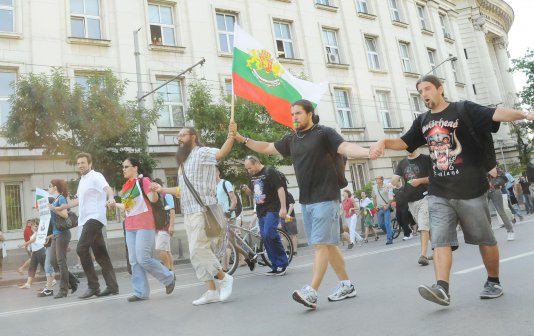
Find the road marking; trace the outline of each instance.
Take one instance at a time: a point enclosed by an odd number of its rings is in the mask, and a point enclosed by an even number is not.
[[[500,263],[502,263],[513,260],[518,259],[532,255],[534,255],[534,251],[533,251],[521,254],[511,257],[503,259],[500,259]],[[475,267],[474,267],[455,272],[454,275],[461,274],[465,274],[481,269],[485,269],[484,265],[480,265]]]
[[[45,311],[56,310],[73,307],[99,303],[107,301],[126,299],[127,297],[131,296],[131,293],[127,294],[122,294],[83,300],[59,304],[55,304],[46,306],[17,310],[0,313],[0,318]],[[402,249],[413,247],[419,245],[419,243],[404,244],[404,242],[401,246],[389,247],[383,248],[379,250],[362,253],[358,253],[350,255],[345,255],[345,260],[350,260],[372,255],[390,252]],[[255,272],[238,275],[234,275],[234,279],[243,279],[261,276],[265,276],[263,272]],[[204,282],[189,283],[191,284],[178,285],[175,287],[175,291],[185,289],[204,286]],[[313,261],[308,263],[288,267],[289,270],[307,268],[313,266]],[[151,290],[151,294],[161,293],[165,291],[165,287],[159,289]]]

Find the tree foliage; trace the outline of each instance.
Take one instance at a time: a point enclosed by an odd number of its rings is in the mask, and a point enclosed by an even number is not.
[[[61,69],[54,69],[51,74],[32,74],[22,75],[17,81],[14,92],[10,99],[12,110],[3,132],[11,145],[21,143],[31,149],[43,148],[45,156],[65,156],[70,164],[74,164],[76,154],[82,151],[90,153],[93,157],[93,167],[102,172],[110,184],[116,187],[122,185],[124,179],[120,168],[122,160],[131,155],[138,157],[143,163],[145,170],[151,171],[156,164],[147,153],[147,132],[158,118],[159,102],[151,109],[139,108],[135,101],[122,101],[128,83],[117,78],[110,70],[90,75],[85,88],[77,85],[72,89],[69,78],[64,75]]]
[[[523,58],[512,59],[512,72],[521,72],[525,74],[527,78],[526,84],[518,94],[518,96],[521,100],[518,108],[526,109],[530,111],[534,111],[534,50],[529,49]],[[525,167],[530,166],[531,157],[534,150],[534,144],[531,139],[534,134],[534,126],[532,122],[517,122],[515,123],[511,123],[511,131],[517,142],[517,148],[519,152],[519,157],[521,165]]]
[[[196,80],[189,85],[189,102],[187,119],[194,123],[196,129],[199,133],[203,145],[213,147],[220,148],[227,139],[231,105],[228,98],[216,101],[213,93],[205,81]],[[281,139],[284,135],[289,133],[290,129],[273,121],[264,108],[259,105],[236,97],[234,118],[240,134],[255,140],[272,142]],[[243,166],[243,162],[246,155],[254,155],[259,157],[263,164],[274,165],[287,165],[292,163],[288,159],[284,159],[280,156],[268,156],[260,155],[250,150],[241,144],[235,142],[232,151],[226,160],[220,164],[223,176],[237,185],[248,181],[249,177]]]

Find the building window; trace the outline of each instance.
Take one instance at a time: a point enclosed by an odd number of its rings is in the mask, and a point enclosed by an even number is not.
[[[400,161],[396,160],[392,160],[391,163],[392,161],[392,167],[393,173],[395,173],[397,169],[398,165]]]
[[[178,176],[176,172],[177,171],[172,172],[174,173],[166,172],[166,185],[167,187],[171,187],[178,186]],[[180,198],[178,198],[174,197],[175,205],[175,214],[181,214]]]
[[[455,82],[457,83],[461,83],[462,81],[460,74],[460,72],[457,65],[458,60],[454,61],[451,60],[451,66],[453,73]]]
[[[330,0],[316,0],[315,3],[320,5],[329,6],[333,6]]]
[[[14,5],[13,0],[0,0],[0,32],[14,32]]]
[[[400,54],[403,71],[403,72],[408,73],[413,73],[414,71],[410,55],[409,43],[404,42],[400,42],[399,45]]]
[[[429,22],[426,9],[425,6],[421,5],[417,5],[417,9],[419,20],[421,25],[421,29],[425,30],[430,31],[430,27],[428,22]]]
[[[16,79],[16,72],[12,71],[4,71],[0,70],[0,126],[3,126],[7,122],[9,115],[11,111],[11,106],[9,102],[9,98],[14,93],[14,89],[11,84],[14,83]]]
[[[149,14],[149,18],[151,37],[151,41],[153,45],[162,45],[175,46],[176,44],[174,20],[173,19],[173,7],[156,4],[148,4]]]
[[[0,182],[0,217],[1,223],[0,227],[3,231],[10,230],[18,230],[22,229],[22,210],[23,206],[22,201],[22,183],[18,182]]]
[[[70,0],[71,37],[74,37],[96,39],[102,39],[101,26],[101,13],[99,0]]]
[[[370,8],[368,0],[357,0],[356,3],[357,11],[360,13],[370,14]]]
[[[323,29],[323,38],[326,50],[327,57],[328,63],[336,64],[340,64],[341,62],[338,43],[337,38],[337,34],[335,30]]]
[[[89,90],[89,81],[93,78],[97,78],[101,75],[96,71],[92,73],[83,72],[77,73],[74,74],[74,84],[75,86],[79,86],[83,92],[85,92]],[[105,84],[103,80],[100,80],[99,84],[101,89],[104,89]]]
[[[224,82],[224,93],[226,97],[231,97],[233,94],[233,89],[232,80],[230,79],[225,79]]]
[[[444,34],[444,38],[446,38],[451,39],[452,38],[449,26],[447,17],[443,14],[439,14],[439,18],[443,34]]]
[[[425,112],[424,106],[422,103],[420,96],[415,94],[412,94],[411,97],[411,104],[413,109],[414,119],[418,117],[417,116]]]
[[[177,80],[176,81],[172,81],[160,88],[157,92],[157,96],[164,103],[160,111],[160,117],[157,124],[160,127],[178,127],[185,126],[185,119],[183,99],[182,88],[182,82]],[[162,79],[157,79],[156,84],[156,88],[163,84],[168,80]]]
[[[380,69],[379,52],[378,54],[377,43],[377,38],[373,37],[365,37],[365,40],[367,52],[367,56],[368,64],[371,69]]]
[[[436,76],[441,77],[440,74],[439,69],[436,69],[436,64],[437,66],[436,59],[437,59],[436,55],[436,51],[432,49],[427,49],[427,53],[430,67],[431,70],[432,68],[432,74]]]
[[[350,164],[350,168],[352,178],[353,190],[355,191],[363,189],[368,181],[367,174],[366,164],[364,163],[358,163],[354,164]],[[360,195],[356,195],[356,197],[360,198]]]
[[[231,53],[233,49],[234,35],[234,26],[236,22],[236,16],[231,14],[223,13],[217,13],[216,15],[218,36],[219,46],[219,51],[225,53]]]
[[[398,4],[397,0],[389,0],[389,7],[391,19],[394,21],[401,22],[401,13]]]
[[[291,28],[290,23],[284,22],[274,21],[273,26],[275,33],[277,52],[279,58],[295,58],[293,43],[291,32]]]
[[[350,106],[349,91],[340,89],[335,89],[334,92],[337,112],[338,116],[339,124],[341,128],[350,128],[354,127],[352,119],[352,112]]]
[[[388,93],[386,92],[377,92],[377,97],[379,113],[383,129],[384,128],[391,128],[392,126],[391,117],[391,113],[389,103]]]

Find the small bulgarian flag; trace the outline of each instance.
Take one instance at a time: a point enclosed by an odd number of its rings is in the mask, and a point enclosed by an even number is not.
[[[133,180],[129,180],[124,184],[120,193],[121,201],[125,208],[126,216],[132,216],[137,215],[148,211],[148,208],[144,200],[139,184],[139,179],[135,179]]]
[[[51,195],[45,190],[40,188],[36,188],[36,199],[35,208],[38,209],[39,207],[39,200],[44,199],[46,199],[47,204],[48,202],[48,197]]]
[[[233,87],[235,95],[264,106],[272,118],[277,122],[288,127],[293,128],[291,113],[291,104],[295,101],[302,99],[308,99],[315,107],[328,88],[328,83],[321,83],[317,84],[297,78],[283,68],[273,55],[236,24],[234,31],[233,66],[232,71]]]

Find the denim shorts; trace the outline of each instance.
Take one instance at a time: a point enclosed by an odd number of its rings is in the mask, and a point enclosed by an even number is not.
[[[456,199],[448,199],[431,195],[427,196],[430,219],[430,231],[432,247],[458,246],[457,232],[456,227],[458,223],[460,225],[464,234],[464,240],[466,244],[493,246],[497,244],[492,230],[487,195],[485,194],[476,198],[464,200]]]
[[[322,244],[331,245],[338,245],[340,240],[340,227],[339,223],[340,209],[338,201],[328,201],[310,204],[302,204],[302,211],[305,233],[309,244],[312,245]]]

